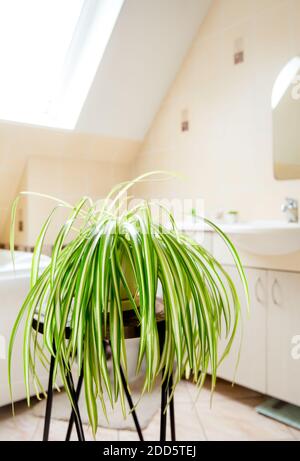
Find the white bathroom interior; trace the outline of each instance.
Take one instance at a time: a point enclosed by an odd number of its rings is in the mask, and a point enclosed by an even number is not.
[[[11,206],[20,191],[31,191],[58,197],[73,204],[81,197],[103,198],[115,184],[152,170],[174,171],[179,175],[169,180],[141,182],[134,192],[143,198],[200,200],[206,216],[218,224],[235,245],[245,268],[250,291],[250,313],[248,317],[242,286],[228,250],[215,232],[198,225],[191,214],[182,216],[179,224],[182,230],[203,244],[227,269],[242,296],[243,335],[238,368],[239,340],[235,341],[232,352],[219,368],[217,384],[211,406],[209,377],[201,393],[189,379],[180,381],[174,396],[177,440],[300,440],[300,224],[298,211],[300,196],[300,0],[25,0],[0,0],[0,9],[0,300],[0,440],[42,440],[45,400],[39,401],[33,396],[30,408],[26,405],[22,360],[22,334],[17,339],[13,367],[13,393],[16,403],[13,417],[7,375],[7,349],[12,326],[28,290],[33,247],[40,228],[53,204],[32,196],[21,199],[16,218],[14,271],[9,250]],[[100,418],[97,440],[138,440],[131,417],[123,420],[119,408],[109,414],[110,423]],[[155,388],[151,394],[146,394],[137,407],[145,440],[158,440],[160,393]],[[71,409],[62,390],[55,393],[50,440],[63,440]],[[134,398],[139,395],[142,375],[135,376],[134,363],[137,352],[137,340],[128,340],[129,372]],[[56,227],[52,226],[47,234],[41,266],[48,265]],[[84,408],[83,419],[86,438],[93,440]],[[66,216],[59,212],[58,225]]]

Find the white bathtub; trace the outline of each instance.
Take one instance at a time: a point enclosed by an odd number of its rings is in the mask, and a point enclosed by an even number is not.
[[[8,384],[7,361],[7,352],[11,331],[16,318],[29,289],[32,253],[15,251],[15,269],[14,271],[10,252],[7,250],[0,250],[0,406],[11,403]],[[26,397],[24,384],[22,351],[23,333],[22,322],[14,346],[12,370],[13,396],[15,401],[23,399]],[[128,374],[129,380],[133,381],[136,377],[135,370],[137,362],[139,339],[131,339],[126,341],[127,356],[128,362]],[[46,389],[47,383],[47,375],[45,371],[42,367],[38,367],[38,374]],[[41,256],[41,269],[45,268],[50,261],[50,258],[46,256]]]
[[[8,385],[7,362],[7,350],[12,327],[23,302],[28,292],[30,280],[30,275],[32,255],[31,253],[15,251],[15,269],[14,271],[10,252],[7,250],[0,250],[0,406],[10,403],[10,397]],[[25,398],[25,392],[23,375],[22,352],[22,324],[15,343],[13,359],[13,372],[12,376],[14,400],[19,400]],[[46,267],[50,260],[47,256],[41,256],[41,269]],[[46,378],[42,381],[46,384]]]
[[[0,250],[0,278],[3,274],[17,276],[27,275],[30,273],[32,257],[32,253],[19,251],[15,251],[14,255],[15,263],[15,268],[13,267],[12,256],[10,250]],[[42,254],[40,260],[40,265],[42,269],[44,268],[49,264],[50,258]]]

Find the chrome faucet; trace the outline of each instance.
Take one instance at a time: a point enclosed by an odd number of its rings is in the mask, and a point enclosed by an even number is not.
[[[286,198],[284,203],[281,208],[282,212],[286,213],[287,221],[290,223],[294,223],[298,222],[298,201],[295,199],[290,198]]]

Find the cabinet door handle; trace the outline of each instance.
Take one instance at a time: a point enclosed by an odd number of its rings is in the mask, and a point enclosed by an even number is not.
[[[264,302],[263,297],[260,296],[259,291],[260,286],[263,290],[263,285],[262,281],[260,277],[258,277],[258,278],[255,285],[255,296],[258,303],[262,304]]]
[[[272,298],[273,302],[276,306],[280,306],[281,305],[281,301],[276,295],[276,286],[279,290],[280,288],[280,287],[279,283],[277,279],[275,279],[272,285]]]

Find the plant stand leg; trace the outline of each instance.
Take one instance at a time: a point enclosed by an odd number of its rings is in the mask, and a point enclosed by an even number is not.
[[[132,399],[128,389],[126,380],[121,365],[120,367],[120,371],[122,382],[122,383],[131,412],[135,425],[139,438],[140,441],[144,441],[143,435],[140,426],[134,407]]]
[[[174,400],[174,394],[169,404],[170,416],[171,436],[171,441],[176,441],[175,421],[175,419]],[[169,382],[169,396],[170,396],[172,392],[173,382],[173,376],[171,375]]]
[[[71,416],[67,433],[68,441],[72,431],[73,422],[74,420],[79,442],[80,441],[85,441],[85,438],[80,413],[78,405],[78,401],[80,393],[82,382],[83,373],[81,372],[76,392],[75,389],[71,371],[68,371],[66,375],[67,384],[72,395],[73,405]]]
[[[162,383],[161,398],[161,406],[160,427],[160,441],[166,441],[166,435],[167,415],[166,407],[167,403],[167,384],[166,380]]]
[[[43,441],[48,441],[49,437],[49,433],[51,417],[52,408],[53,392],[53,376],[55,359],[51,354],[50,366],[48,383],[48,387],[46,405],[45,417],[43,435]]]
[[[161,389],[161,410],[160,419],[160,441],[165,441],[166,439],[167,412],[166,409],[167,404],[168,388],[167,380],[166,379],[162,382]],[[165,340],[165,332],[164,328],[159,328],[158,330],[159,338],[160,350],[160,354],[162,354],[164,344]],[[162,379],[164,375],[164,368],[162,371]]]
[[[67,432],[65,441],[70,441],[70,439],[73,427],[75,420],[75,412],[73,407],[72,410],[70,418]],[[83,380],[83,372],[81,372],[79,377],[75,394],[75,399],[78,405],[78,403],[81,391]],[[78,431],[77,430],[78,438],[80,441],[79,436]],[[84,435],[83,434],[83,439],[84,439]],[[81,422],[81,426],[82,428],[82,424]],[[83,429],[82,432],[83,433]]]

